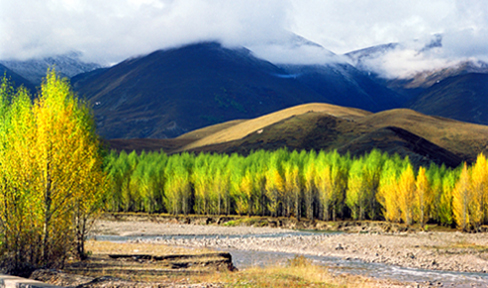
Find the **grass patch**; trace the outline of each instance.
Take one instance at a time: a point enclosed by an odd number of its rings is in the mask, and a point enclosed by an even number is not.
[[[309,287],[376,287],[377,281],[359,276],[345,275],[333,275],[329,273],[326,267],[315,265],[307,258],[303,256],[295,256],[295,258],[289,260],[285,266],[254,267],[235,272],[231,272],[217,273],[209,275],[196,276],[192,278],[192,282],[197,283],[218,283],[222,284],[226,287],[262,287],[273,288],[284,287],[288,288]]]
[[[488,247],[486,246],[476,244],[464,241],[459,241],[451,246],[451,248],[464,249],[474,250],[478,252],[488,252]]]
[[[466,251],[470,251],[478,253],[484,253],[488,252],[488,246],[481,245],[469,242],[468,242],[464,240],[460,241],[450,244],[451,245],[435,246],[431,248],[437,249],[438,252],[443,252],[447,254],[464,254],[468,252]]]
[[[231,220],[227,222],[222,225],[228,227],[234,227],[239,225],[237,224],[241,221],[233,220]]]

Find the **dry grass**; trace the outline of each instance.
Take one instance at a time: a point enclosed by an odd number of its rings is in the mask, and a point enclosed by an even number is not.
[[[284,287],[288,288],[309,287],[399,287],[403,284],[384,280],[377,280],[349,274],[333,275],[328,271],[327,267],[315,265],[303,256],[297,256],[285,265],[282,266],[254,267],[235,272],[216,273],[207,275],[195,276],[190,281],[194,283],[219,283],[226,287],[260,287],[275,288]]]
[[[356,122],[376,128],[381,128],[389,126],[395,126],[409,131],[428,140],[433,143],[450,151],[459,154],[469,154],[474,155],[487,149],[488,126],[452,120],[447,118],[428,116],[409,109],[395,109],[377,113],[363,118]]]
[[[211,145],[227,143],[237,146],[241,142],[232,143],[231,141],[239,140],[249,135],[256,135],[255,139],[251,140],[263,143],[272,142],[285,142],[292,146],[300,146],[303,140],[313,134],[329,134],[327,140],[331,149],[338,148],[361,136],[386,127],[396,127],[404,129],[458,155],[467,160],[474,160],[477,154],[481,152],[487,153],[488,126],[462,122],[440,117],[429,116],[407,109],[394,109],[373,114],[365,111],[332,105],[312,103],[293,107],[250,120],[230,122],[204,128],[180,137],[187,140],[194,139],[195,141],[183,146],[179,151],[197,149]],[[337,126],[328,127],[326,131],[312,131],[317,125],[318,119],[326,115],[335,117]],[[287,122],[284,128],[276,125],[282,122]],[[265,134],[257,135],[261,131],[275,131]],[[312,111],[314,116],[306,117]],[[292,116],[301,116],[292,118]]]
[[[319,103],[311,103],[293,107],[269,114],[253,119],[241,122],[224,129],[222,129],[184,147],[180,150],[188,150],[193,148],[227,142],[240,139],[254,132],[256,132],[278,122],[293,116],[304,114],[308,112],[317,112],[326,113],[336,117],[351,119],[365,116],[372,113],[363,110],[338,106],[334,105]]]
[[[187,248],[175,247],[164,245],[159,244],[143,243],[117,243],[105,241],[90,241],[92,240],[86,242],[86,250],[94,255],[123,254],[140,254],[163,255],[173,255],[177,254],[182,255],[190,254],[191,255],[207,253],[213,252],[212,250],[206,249],[191,249]]]
[[[183,140],[190,140],[195,141],[201,139],[218,132],[222,130],[230,128],[248,120],[231,120],[233,121],[228,121],[226,122],[213,125],[192,131],[184,134],[176,138],[176,139]]]

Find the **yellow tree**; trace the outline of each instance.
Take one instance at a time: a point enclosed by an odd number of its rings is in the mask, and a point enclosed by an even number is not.
[[[476,163],[472,166],[471,177],[472,190],[474,194],[474,200],[470,207],[472,210],[472,218],[473,222],[478,226],[486,221],[486,214],[488,198],[488,166],[487,161],[483,153],[479,153]]]
[[[22,89],[16,92],[11,87],[7,80],[3,79],[0,89],[0,205],[0,255],[8,255],[9,259],[1,259],[9,261],[12,266],[9,273],[14,273],[22,269],[22,263],[38,263],[39,254],[31,255],[29,250],[33,243],[38,242],[39,226],[35,220],[39,211],[35,205],[35,201],[29,201],[37,197],[29,187],[30,181],[36,178],[36,171],[31,169],[32,161],[31,145],[33,141],[34,119],[32,113],[32,103],[26,90]]]
[[[270,166],[266,172],[266,178],[265,189],[268,200],[269,200],[268,209],[270,211],[272,216],[278,216],[280,206],[282,203],[282,198],[281,196],[283,192],[284,188],[284,182],[277,168],[278,167]]]
[[[239,188],[242,193],[242,196],[236,199],[236,212],[240,215],[246,214],[246,212],[249,216],[252,214],[253,200],[253,194],[254,187],[253,180],[253,176],[249,170],[246,170],[239,184]]]
[[[473,193],[471,192],[470,181],[471,181],[469,171],[466,163],[464,163],[459,179],[452,193],[452,206],[454,218],[459,228],[466,231],[470,228],[471,220],[471,216],[469,212],[469,207],[472,202],[473,198]]]
[[[384,215],[385,220],[393,222],[401,222],[401,212],[399,200],[398,180],[399,168],[401,165],[397,159],[387,159],[385,163],[381,173],[379,188],[378,192],[376,196],[378,201],[382,207],[383,217]]]
[[[10,103],[4,102],[10,107],[8,115],[9,123],[2,132],[2,140],[8,141],[1,148],[0,166],[5,173],[3,179],[7,186],[3,186],[1,194],[6,196],[3,200],[19,207],[26,207],[23,223],[30,227],[17,231],[16,239],[22,239],[26,233],[30,233],[25,254],[29,256],[28,262],[32,265],[52,266],[62,264],[68,251],[75,247],[80,257],[84,257],[84,242],[90,223],[90,215],[96,212],[106,185],[106,177],[102,169],[102,159],[99,148],[98,136],[95,134],[93,116],[87,104],[77,98],[71,90],[67,80],[60,79],[54,72],[49,72],[41,87],[40,94],[33,106],[25,92]],[[11,213],[13,207],[9,206],[4,208]],[[11,230],[3,230],[3,234],[11,234]],[[9,217],[1,222],[8,222],[13,219]],[[9,187],[13,188],[14,193],[8,192]]]
[[[416,208],[415,197],[415,178],[412,167],[409,163],[401,174],[399,180],[398,185],[399,197],[398,199],[403,221],[408,225],[412,224]]]
[[[431,192],[428,180],[426,174],[425,168],[421,166],[419,170],[415,184],[415,198],[416,206],[418,209],[417,218],[423,229],[428,219],[429,214],[427,210],[432,200]]]
[[[52,70],[41,87],[41,93],[33,108],[33,113],[35,121],[35,141],[32,148],[34,155],[34,163],[33,167],[39,174],[32,188],[40,194],[40,215],[43,221],[42,244],[42,256],[44,261],[66,252],[61,246],[63,242],[70,240],[67,233],[72,226],[71,219],[73,211],[77,212],[75,219],[77,228],[82,229],[87,223],[82,215],[91,212],[93,205],[99,201],[105,188],[105,175],[101,169],[102,163],[98,139],[94,129],[94,122],[92,114],[87,104],[79,100],[71,90],[69,82],[58,77]],[[85,239],[77,239],[79,245],[83,245]],[[87,231],[77,231],[84,238]],[[83,247],[78,247],[79,252],[84,252]]]

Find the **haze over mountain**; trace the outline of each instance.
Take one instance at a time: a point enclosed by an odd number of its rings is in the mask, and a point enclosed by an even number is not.
[[[255,57],[252,52],[244,48],[226,48],[215,42],[204,42],[166,50],[159,50],[148,55],[129,59],[112,67],[76,76],[72,80],[75,89],[82,96],[92,101],[100,134],[108,138],[163,138],[174,137],[191,130],[233,119],[252,118],[298,104],[310,102],[323,102],[378,111],[398,107],[402,99],[393,92],[372,80],[349,64],[330,63],[325,65],[277,65]]]
[[[46,73],[48,69],[53,68],[59,73],[65,77],[69,77],[70,78],[78,74],[88,72],[102,67],[98,64],[94,63],[85,63],[80,58],[82,53],[72,52],[62,55],[58,55],[50,57],[40,58],[34,58],[27,60],[0,60],[0,64],[1,64],[26,79],[33,84],[37,86],[41,85],[42,79],[46,77]]]
[[[27,88],[32,91],[35,91],[35,85],[23,77],[19,75],[10,69],[1,64],[0,65],[0,71],[2,80],[4,76],[8,79],[13,83],[14,87],[18,87],[23,86]]]
[[[431,37],[429,41],[414,41],[402,43],[392,43],[374,46],[350,52],[345,54],[352,62],[355,67],[360,70],[366,72],[373,77],[382,79],[386,86],[402,94],[401,90],[414,91],[418,88],[428,88],[434,84],[448,77],[470,73],[488,73],[488,63],[472,57],[452,59],[447,55],[443,44],[443,34],[436,34]]]

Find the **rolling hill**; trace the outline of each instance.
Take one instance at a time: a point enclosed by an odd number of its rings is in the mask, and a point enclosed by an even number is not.
[[[273,150],[285,147],[292,150],[321,150],[337,150],[342,153],[349,153],[358,156],[375,148],[388,152],[410,157],[415,164],[427,165],[432,161],[439,164],[444,163],[449,166],[457,166],[463,161],[473,161],[479,152],[488,152],[488,127],[437,117],[428,116],[408,109],[397,109],[374,113],[352,108],[347,108],[328,104],[313,103],[297,106],[253,119],[229,122],[197,130],[173,139],[122,139],[108,140],[108,144],[114,149],[123,150],[158,150],[162,149],[168,153],[187,151],[197,152],[237,153],[246,154],[253,150],[262,149]]]
[[[98,70],[72,78],[72,82],[77,92],[94,103],[94,109],[100,134],[106,138],[171,138],[199,128],[232,120],[253,118],[300,104],[312,102],[324,102],[377,111],[397,107],[396,94],[382,87],[348,64],[334,64],[310,66],[277,65],[255,57],[252,52],[244,48],[227,48],[215,42],[204,42],[166,50],[156,51],[148,55],[129,59],[108,69]]]

